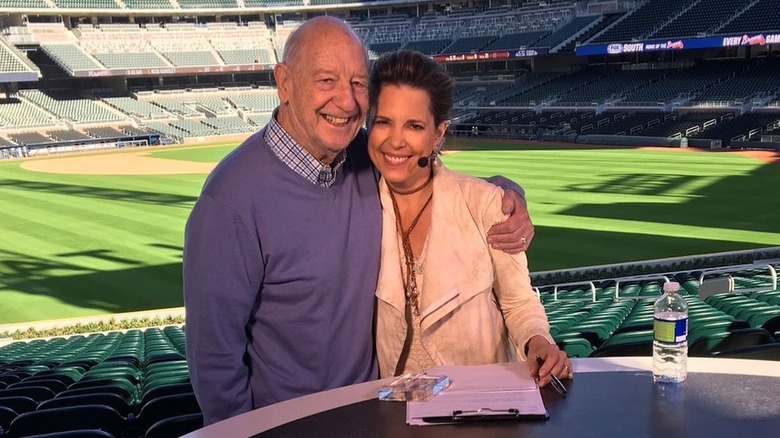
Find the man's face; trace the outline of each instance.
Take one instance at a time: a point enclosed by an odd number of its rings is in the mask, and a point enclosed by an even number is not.
[[[291,65],[278,65],[275,71],[281,103],[279,121],[292,137],[320,161],[328,163],[354,139],[363,123],[368,105],[366,56],[362,46],[353,36],[339,28],[309,33],[314,36],[301,41],[300,52]]]

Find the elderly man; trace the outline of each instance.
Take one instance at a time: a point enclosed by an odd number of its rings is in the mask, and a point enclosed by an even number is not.
[[[187,351],[192,383],[208,424],[276,402],[332,388],[368,381],[378,377],[373,338],[374,293],[379,271],[381,216],[376,174],[366,152],[366,136],[362,128],[368,105],[366,50],[348,26],[335,18],[318,17],[303,24],[288,38],[283,61],[273,70],[281,103],[268,125],[226,156],[208,178],[186,226],[183,264]],[[511,193],[504,201],[506,211],[518,210],[492,234],[497,247],[513,250],[529,242],[534,229],[517,194]]]

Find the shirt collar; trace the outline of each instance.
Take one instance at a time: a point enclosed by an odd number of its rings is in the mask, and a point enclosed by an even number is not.
[[[346,160],[346,150],[339,153],[331,164],[323,164],[292,138],[276,119],[277,111],[275,111],[268,124],[264,135],[264,139],[273,153],[284,163],[295,172],[314,184],[324,187],[329,187],[334,184],[339,171]]]

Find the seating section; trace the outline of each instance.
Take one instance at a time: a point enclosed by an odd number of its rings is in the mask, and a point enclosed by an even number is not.
[[[14,99],[4,99],[0,101],[0,128],[19,128],[36,127],[51,126],[57,123],[53,118],[38,107],[24,100]]]
[[[54,114],[60,119],[67,120],[77,123],[122,121],[123,117],[119,113],[112,111],[106,107],[101,106],[94,100],[82,98],[74,94],[62,92],[57,94],[44,92],[39,90],[21,90],[19,94],[39,106]]]
[[[47,4],[46,0],[0,0],[0,7],[17,8],[50,8],[50,4]]]
[[[565,25],[554,32],[551,33],[535,43],[533,47],[545,47],[553,49],[562,44],[577,34],[594,26],[604,18],[600,15],[586,15],[574,18]]]
[[[115,437],[179,436],[202,426],[202,418],[191,384],[185,359],[184,327],[168,326],[121,332],[99,333],[13,343],[0,348],[0,426],[12,437],[97,428]],[[780,292],[774,272],[780,265],[751,264],[716,268],[612,278],[597,278],[579,283],[547,284],[536,289],[549,321],[551,334],[558,345],[571,357],[648,356],[652,354],[653,324],[653,303],[660,296],[665,278],[682,284],[681,292],[689,306],[689,355],[711,357],[747,357],[780,360]],[[727,278],[729,287],[714,294],[700,297],[705,284]],[[554,120],[576,120],[580,115],[559,113],[546,116]],[[517,114],[518,117],[545,123],[540,116]],[[225,128],[238,121],[223,119]],[[180,129],[192,128],[182,123]],[[500,118],[514,116],[496,114]]]
[[[60,65],[67,70],[73,72],[79,70],[96,70],[104,68],[99,64],[76,45],[72,43],[61,43],[59,44],[45,44],[41,46],[43,50],[47,54]]]
[[[661,293],[661,279],[630,278],[542,288],[540,295],[550,322],[551,333],[556,341],[569,355],[577,357],[630,356],[647,356],[652,354],[653,303]],[[780,360],[777,346],[780,324],[780,291],[766,269],[738,268],[733,272],[719,273],[734,279],[738,286],[732,293],[715,295],[702,299],[697,296],[702,277],[683,272],[667,276],[681,283],[684,295],[689,307],[689,354],[693,356],[719,356],[730,357],[729,352],[750,348],[748,354],[761,355],[755,350],[766,348],[765,358]],[[752,289],[756,292],[738,292]]]
[[[725,20],[733,16],[735,12],[744,8],[754,0],[700,0],[658,31],[652,33],[650,37],[659,39],[686,36],[696,36],[703,33],[707,33],[711,31],[721,24]]]
[[[182,9],[205,8],[237,8],[238,6],[235,0],[176,0]]]
[[[0,349],[0,425],[9,437],[34,435],[79,430],[101,430],[115,437],[144,437],[147,431],[170,419],[186,415],[200,420],[187,422],[187,427],[178,429],[178,436],[199,428],[203,425],[199,407],[193,394],[184,354],[184,332],[180,326],[85,335],[12,343]],[[13,419],[7,421],[9,410]]]
[[[72,8],[95,9],[116,9],[120,7],[115,0],[53,0],[53,3],[60,8]]]
[[[102,99],[103,101],[126,114],[144,119],[169,118],[173,116],[160,108],[147,101],[135,99],[130,97],[110,97]]]
[[[630,41],[635,38],[639,38],[646,34],[650,33],[659,23],[662,23],[675,16],[696,0],[654,0],[646,2],[637,9],[630,13],[623,19],[618,21],[612,26],[591,41],[591,43],[603,43],[623,41]]]
[[[775,31],[780,30],[780,8],[777,7],[776,1],[770,0],[760,0],[716,32],[722,34],[741,34],[747,32],[758,32]]]
[[[31,67],[24,63],[15,52],[10,49],[11,48],[4,43],[0,43],[0,73],[29,72],[33,71]]]
[[[130,9],[167,9],[172,8],[171,0],[123,0],[126,7]]]
[[[733,77],[718,83],[709,88],[692,101],[696,103],[711,103],[725,105],[741,104],[754,98],[759,98],[773,95],[780,90],[780,78],[776,73],[780,63],[772,61],[749,67]]]

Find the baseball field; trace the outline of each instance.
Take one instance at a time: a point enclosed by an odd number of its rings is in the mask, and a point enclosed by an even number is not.
[[[208,172],[235,144],[144,148],[92,154],[64,155],[0,162],[0,324],[176,307],[182,305],[181,255],[184,224]],[[552,144],[511,144],[487,141],[471,142],[460,140],[460,146],[468,150],[445,154],[443,161],[451,168],[480,176],[503,174],[525,187],[537,234],[528,255],[532,272],[780,245],[780,156],[775,153],[710,152],[665,149],[583,148]]]

